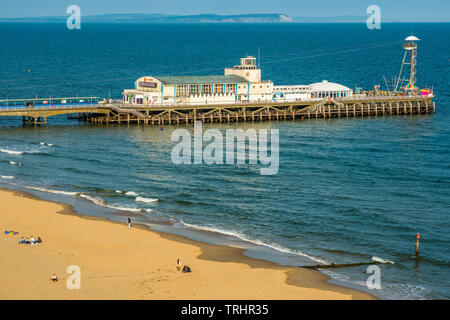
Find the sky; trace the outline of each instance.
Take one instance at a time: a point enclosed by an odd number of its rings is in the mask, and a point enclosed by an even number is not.
[[[89,15],[115,13],[159,13],[179,15],[187,15],[205,13],[211,13],[224,15],[231,14],[264,13],[284,13],[291,17],[299,16],[310,17],[350,16],[365,16],[367,7],[374,4],[380,6],[382,19],[405,20],[411,21],[436,20],[450,21],[450,0],[444,0],[323,0],[309,1],[299,0],[177,0],[48,0],[0,0],[0,18],[51,16],[65,16],[67,6],[74,4],[80,6],[82,15]]]

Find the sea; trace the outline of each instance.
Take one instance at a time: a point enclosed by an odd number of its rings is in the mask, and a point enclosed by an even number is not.
[[[449,79],[450,23],[382,23],[381,29],[369,30],[365,24],[296,24],[84,24],[79,30],[68,30],[64,23],[0,23],[0,99],[97,96],[104,98],[120,98],[123,89],[134,88],[136,79],[142,76],[223,74],[223,69],[239,64],[239,59],[247,55],[259,56],[263,79],[271,80],[276,84],[308,84],[324,80],[370,90],[376,85],[391,89],[394,77],[398,75],[403,57],[402,41],[411,34],[418,36],[417,85],[421,88],[433,88],[435,95],[436,112],[432,114],[246,123],[204,124],[203,129],[279,129],[279,172],[274,175],[260,175],[260,165],[250,164],[176,165],[171,160],[171,151],[175,144],[170,138],[174,130],[182,128],[192,131],[192,125],[169,125],[166,130],[146,125],[97,125],[57,116],[49,118],[47,126],[23,127],[21,118],[0,118],[0,187],[26,191],[42,198],[72,205],[76,212],[126,222],[127,217],[154,230],[182,235],[200,241],[243,248],[247,256],[292,266],[370,262],[378,260],[380,287],[369,289],[367,282],[372,273],[368,265],[324,270],[333,283],[362,290],[384,299],[450,299],[450,100]],[[420,257],[414,258],[414,245],[417,231],[421,234]]]

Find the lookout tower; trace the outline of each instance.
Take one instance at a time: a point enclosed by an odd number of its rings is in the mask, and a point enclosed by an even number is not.
[[[408,81],[405,79],[401,79],[403,69],[404,65],[410,65],[409,76],[409,82],[413,87],[416,82],[416,75],[417,69],[416,71],[417,57],[417,45],[416,41],[420,41],[420,39],[416,37],[411,35],[411,36],[407,37],[404,41],[403,47],[405,51],[403,60],[396,86],[395,90],[397,90],[398,84],[399,86],[400,81]],[[407,61],[408,52],[410,57],[408,63]]]
[[[236,65],[232,68],[225,68],[225,75],[236,75],[241,76],[245,78],[250,82],[255,83],[261,82],[261,69],[258,68],[256,58],[252,56],[248,56],[240,59],[240,65]]]

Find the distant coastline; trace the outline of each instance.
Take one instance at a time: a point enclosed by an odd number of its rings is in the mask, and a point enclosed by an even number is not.
[[[351,15],[323,17],[299,17],[301,16],[291,17],[284,13],[268,14],[252,14],[230,15],[203,14],[191,15],[146,14],[145,14],[110,14],[92,15],[82,16],[82,23],[366,23],[367,16],[363,15],[359,16]],[[66,21],[67,16],[45,16],[41,17],[18,17],[10,18],[0,17],[0,22],[7,22],[28,23],[32,22],[49,23],[61,23]],[[449,20],[439,18],[433,21],[416,19],[406,20],[389,19],[383,18],[381,22],[389,23],[426,22],[450,22]]]

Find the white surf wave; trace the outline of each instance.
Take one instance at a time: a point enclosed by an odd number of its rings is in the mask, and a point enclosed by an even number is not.
[[[156,202],[160,199],[156,199],[146,198],[138,196],[139,197],[136,197],[135,201],[138,202],[151,203]]]
[[[75,197],[79,197],[89,201],[97,205],[121,211],[127,211],[139,213],[139,212],[143,213],[144,212],[150,213],[154,210],[145,208],[127,207],[113,204],[109,204],[104,200],[99,197],[92,196],[81,193],[73,192],[44,188],[29,186],[25,186],[28,188],[34,190],[43,192],[47,192],[57,194],[61,194]]]
[[[78,194],[75,192],[71,192],[59,190],[55,190],[46,188],[35,187],[31,186],[24,186],[27,188],[38,191],[45,192],[53,193],[57,194],[61,194],[73,196],[75,196]]]
[[[21,155],[25,152],[22,151],[19,151],[6,149],[0,148],[0,152],[9,154],[14,155]]]
[[[129,191],[124,193],[126,194],[124,195],[131,196],[137,196],[137,193],[133,191]]]
[[[13,176],[0,175],[0,178],[5,179],[15,179],[15,177]]]
[[[385,264],[394,264],[394,262],[389,260],[384,259],[379,257],[373,256],[371,259],[371,260]]]
[[[329,262],[316,257],[311,256],[303,252],[286,248],[277,244],[269,243],[259,240],[251,238],[239,232],[230,230],[225,230],[215,227],[207,226],[209,227],[195,225],[179,221],[184,225],[190,228],[200,230],[214,232],[226,235],[237,238],[246,242],[255,244],[259,246],[267,247],[277,251],[294,255],[302,256],[307,258],[313,261],[324,264],[328,264]]]
[[[11,165],[22,166],[22,164],[14,161],[9,161],[9,162]]]
[[[154,211],[152,209],[142,208],[128,207],[116,205],[110,204],[106,204],[103,206],[110,208],[121,211],[127,211],[139,213],[145,212],[150,213]]]
[[[78,196],[82,198],[90,201],[96,204],[101,206],[105,206],[106,205],[106,201],[98,197],[95,197],[80,193],[81,194],[75,194]]]
[[[49,143],[44,142],[40,142],[40,145],[46,146],[50,147],[54,145]]]

